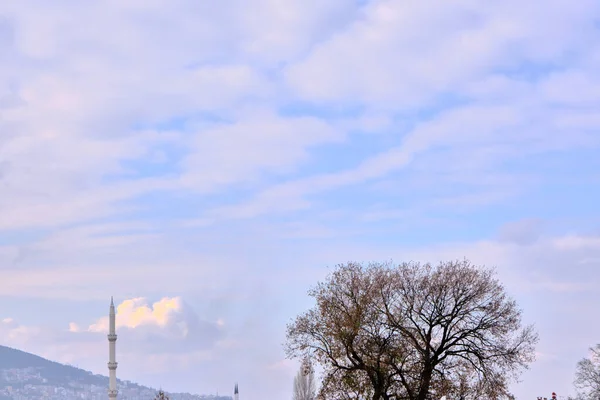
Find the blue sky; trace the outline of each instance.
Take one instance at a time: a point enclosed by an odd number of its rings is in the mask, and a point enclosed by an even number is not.
[[[297,364],[283,358],[285,323],[312,305],[305,293],[338,262],[467,259],[496,268],[507,289],[523,308],[527,322],[536,324],[541,337],[537,360],[514,387],[517,398],[570,394],[575,363],[599,340],[600,324],[593,316],[600,298],[600,117],[600,3],[594,0],[473,1],[348,0],[94,1],[90,2],[25,0],[0,5],[0,264],[3,284],[0,288],[0,342],[101,373],[106,373],[105,319],[111,294],[119,305],[118,377],[173,390],[228,393],[238,381],[243,399],[289,399]]]

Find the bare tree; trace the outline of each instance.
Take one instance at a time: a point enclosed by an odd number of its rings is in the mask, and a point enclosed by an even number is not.
[[[293,400],[316,400],[316,385],[313,366],[310,359],[305,359],[302,364],[300,369],[294,379],[294,385]]]
[[[576,368],[574,384],[577,390],[577,399],[586,400],[600,400],[600,344],[598,344],[594,347],[590,348],[591,354],[589,358],[585,358],[579,361]]]
[[[356,263],[340,264],[327,280],[319,284],[308,293],[316,300],[316,306],[298,317],[288,326],[286,348],[289,357],[313,357],[324,368],[324,377],[319,397],[331,399],[426,400],[443,396],[460,399],[506,399],[511,397],[507,386],[534,358],[534,346],[538,338],[532,327],[521,327],[521,313],[514,300],[509,298],[491,270],[474,266],[467,261],[443,263],[434,268],[429,264],[407,263],[394,267],[391,263],[363,265]]]

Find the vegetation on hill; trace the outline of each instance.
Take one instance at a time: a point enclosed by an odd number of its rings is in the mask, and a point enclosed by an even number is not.
[[[0,374],[0,386],[6,386],[19,387],[28,384],[38,385],[42,384],[63,387],[68,387],[75,383],[82,385],[108,386],[108,376],[98,375],[82,369],[48,360],[39,356],[16,349],[0,345],[0,371],[4,370],[4,374]],[[9,377],[4,375],[10,370],[31,370],[30,376],[21,377],[17,383]],[[119,380],[117,384],[133,388],[138,388],[144,390],[154,391],[153,389],[127,381],[125,382]],[[172,393],[178,398],[183,394],[177,393]],[[223,399],[231,399],[231,397],[223,397]],[[0,400],[4,399],[0,393]]]
[[[34,369],[40,374],[41,378],[46,379],[48,383],[55,384],[67,384],[70,382],[78,382],[83,384],[108,385],[108,378],[100,375],[95,375],[88,371],[71,366],[48,360],[36,355],[12,348],[4,346],[0,346],[0,369],[24,369],[29,368]]]

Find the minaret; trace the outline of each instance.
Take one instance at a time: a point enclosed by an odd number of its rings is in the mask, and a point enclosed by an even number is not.
[[[115,309],[112,296],[111,297],[111,301],[109,315],[109,331],[108,335],[109,347],[109,360],[108,364],[109,374],[109,388],[108,392],[109,400],[115,400],[118,393],[116,383],[116,371],[117,367],[116,356],[116,341],[117,339],[115,323]]]
[[[239,396],[238,385],[236,382],[234,390],[234,400],[239,400]]]

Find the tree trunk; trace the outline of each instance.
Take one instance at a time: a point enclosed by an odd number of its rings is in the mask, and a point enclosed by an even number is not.
[[[382,400],[383,398],[383,389],[381,383],[376,375],[371,377],[371,382],[373,386],[374,390],[372,398],[372,400]]]
[[[381,392],[379,390],[375,390],[372,397],[372,400],[382,400]]]
[[[430,385],[433,372],[433,368],[431,364],[427,363],[424,367],[423,371],[421,375],[421,381],[418,394],[415,400],[427,400],[429,392]]]

